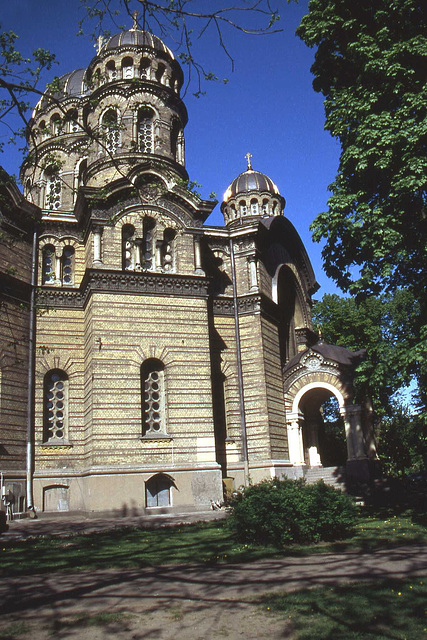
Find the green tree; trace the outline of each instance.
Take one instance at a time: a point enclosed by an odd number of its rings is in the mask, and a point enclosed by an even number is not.
[[[402,318],[401,333],[410,339],[404,343],[408,351],[400,353],[406,367],[392,359],[397,375],[417,375],[422,403],[426,406],[427,356],[427,221],[426,210],[427,138],[427,27],[426,4],[418,0],[310,0],[308,13],[296,32],[309,47],[317,46],[313,68],[313,87],[325,97],[326,129],[340,141],[342,147],[337,177],[330,187],[332,194],[328,202],[328,211],[318,215],[311,227],[315,241],[325,240],[323,255],[326,272],[343,289],[360,298],[402,288],[414,298],[414,311]]]
[[[394,409],[393,397],[404,385],[408,385],[414,372],[408,364],[408,354],[417,338],[414,334],[407,331],[407,327],[417,324],[419,320],[420,306],[410,290],[398,290],[393,294],[383,295],[379,297],[371,297],[357,303],[354,297],[341,297],[335,294],[327,294],[315,304],[313,311],[313,321],[321,327],[325,341],[355,350],[366,348],[368,352],[368,358],[360,363],[356,371],[355,383],[357,392],[361,396],[368,394],[373,400],[375,410],[378,416],[393,415]]]
[[[427,437],[425,421],[419,416],[414,416],[406,406],[396,404],[393,416],[385,418],[382,422],[378,438],[378,451],[383,469],[387,474],[395,476],[404,476],[409,473],[413,473],[427,468]]]

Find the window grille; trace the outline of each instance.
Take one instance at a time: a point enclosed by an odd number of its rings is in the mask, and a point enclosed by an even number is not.
[[[153,436],[166,434],[165,407],[164,366],[159,360],[151,359],[143,363],[141,370],[142,405],[143,415],[143,435]]]
[[[63,284],[68,285],[72,285],[74,280],[74,249],[71,247],[66,247],[63,252],[62,259],[62,280]]]
[[[47,442],[61,440],[65,439],[66,431],[67,427],[68,379],[67,375],[62,370],[53,370],[46,373],[44,384],[44,441]]]
[[[42,255],[42,284],[51,284],[55,282],[55,251],[54,247],[48,245],[43,248]]]
[[[61,205],[61,200],[62,184],[60,176],[58,173],[54,172],[47,175],[46,196],[46,200],[45,205],[47,209],[52,210],[57,210]]]

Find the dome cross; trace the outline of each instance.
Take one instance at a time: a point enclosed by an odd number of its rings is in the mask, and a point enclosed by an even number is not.
[[[245,157],[247,161],[247,170],[252,170],[251,158],[253,157],[251,153],[248,152],[245,156]]]

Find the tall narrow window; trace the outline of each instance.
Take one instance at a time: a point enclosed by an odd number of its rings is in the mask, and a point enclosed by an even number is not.
[[[159,83],[163,83],[164,77],[164,76],[166,69],[165,65],[159,62],[158,67],[155,73],[156,79]]]
[[[105,141],[105,145],[109,153],[114,154],[116,153],[120,143],[120,133],[117,112],[113,109],[109,109],[103,116],[102,124],[104,129]]]
[[[46,185],[45,208],[51,210],[56,210],[60,208],[61,204],[62,187],[62,183],[60,175],[58,171],[51,169],[53,170],[47,170],[46,175],[47,180]]]
[[[53,284],[55,281],[55,248],[51,245],[47,245],[43,247],[42,254],[42,284]]]
[[[135,236],[135,229],[131,224],[127,224],[122,227],[122,270],[133,270],[135,265],[134,258]]]
[[[255,200],[251,200],[250,208],[251,214],[252,215],[258,215],[258,202]]]
[[[161,250],[161,265],[164,270],[168,271],[172,269],[173,263],[173,243],[176,233],[173,229],[167,228],[164,232]]]
[[[140,68],[140,78],[145,79],[150,79],[150,60],[146,58],[141,59]]]
[[[117,79],[118,76],[114,61],[109,61],[106,66],[107,77],[109,81],[113,81]]]
[[[141,153],[153,153],[154,149],[154,113],[152,109],[146,107],[139,110],[138,115],[138,148]]]
[[[166,435],[165,402],[164,367],[162,362],[156,359],[152,358],[145,361],[141,367],[141,379],[142,411],[143,435],[147,436]]]
[[[123,59],[122,64],[122,75],[123,79],[129,79],[133,78],[134,73],[133,72],[133,60],[131,57],[127,57]]]
[[[66,113],[66,119],[68,123],[68,128],[70,133],[75,133],[79,131],[80,127],[78,123],[78,111],[73,109]]]
[[[74,281],[74,263],[75,253],[73,247],[68,246],[64,248],[62,256],[62,283],[65,285],[72,285]]]
[[[68,422],[68,377],[65,372],[58,369],[49,371],[45,376],[44,381],[44,442],[57,442],[65,439]]]
[[[50,122],[51,126],[52,134],[54,136],[58,136],[61,132],[61,119],[59,115],[60,114],[54,114],[51,118]]]

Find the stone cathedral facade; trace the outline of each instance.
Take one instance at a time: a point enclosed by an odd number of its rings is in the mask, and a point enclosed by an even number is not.
[[[275,476],[301,477],[308,468],[322,466],[320,405],[332,394],[337,398],[347,434],[348,468],[362,474],[375,452],[364,408],[353,403],[352,370],[360,355],[320,342],[310,323],[311,296],[318,289],[307,253],[293,224],[284,216],[285,200],[271,179],[252,168],[249,153],[247,168],[230,183],[221,206],[225,226],[217,227],[204,224],[217,202],[203,200],[189,188],[185,162],[186,107],[180,97],[183,75],[177,60],[160,39],[135,27],[107,40],[87,67],[64,76],[56,94],[43,97],[34,111],[29,139],[30,153],[22,169],[23,198],[14,186],[3,187],[1,224],[10,244],[1,246],[2,318],[13,318],[0,334],[1,420],[0,470],[3,474],[3,494],[10,493],[16,512],[32,505],[39,511],[114,511],[126,513],[160,509],[202,510],[223,499],[223,490]],[[18,365],[11,334],[20,325]],[[37,309],[31,324],[33,290]],[[31,264],[36,282],[31,286]]]

